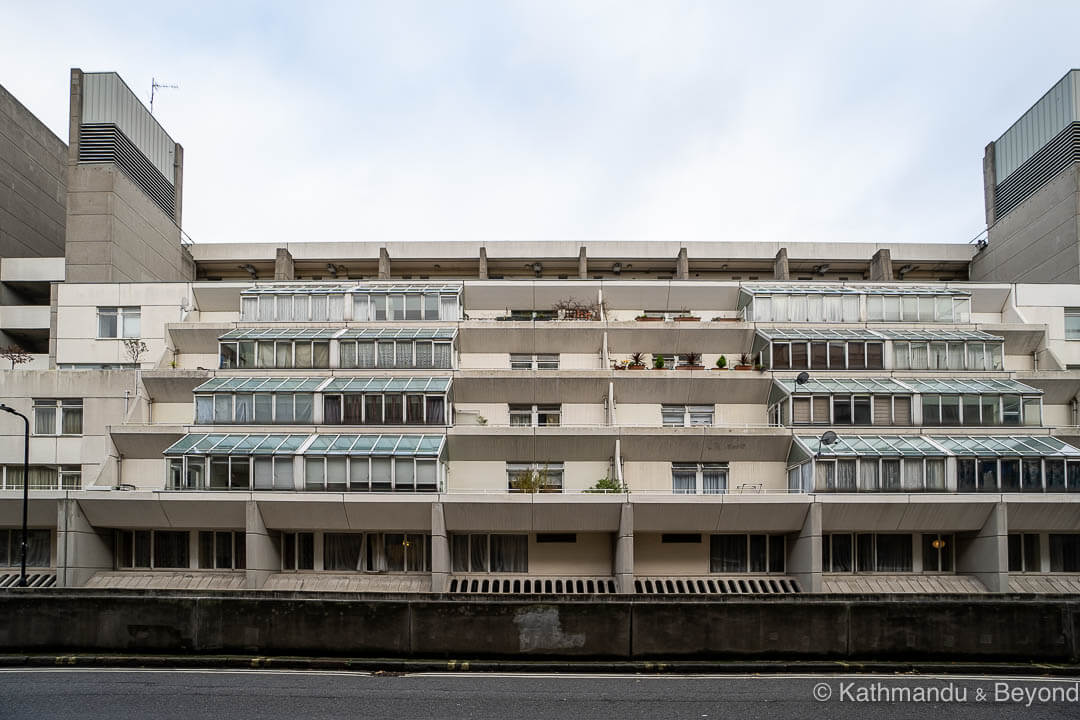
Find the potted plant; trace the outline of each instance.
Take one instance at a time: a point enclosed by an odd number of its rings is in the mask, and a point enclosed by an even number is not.
[[[701,354],[694,352],[690,352],[685,355],[685,363],[678,365],[677,369],[686,370],[703,370],[704,366],[700,364],[701,362]]]
[[[632,370],[641,370],[645,369],[645,353],[636,352],[632,354],[626,368]]]
[[[740,355],[737,365],[736,363],[735,370],[752,370],[753,366],[751,363],[751,359],[749,353],[744,353]]]
[[[636,321],[643,322],[659,322],[663,321],[663,316],[653,316],[647,315],[643,313],[635,318]]]
[[[662,355],[655,355],[653,359],[653,370],[665,370],[665,364],[664,359]]]
[[[612,370],[626,370],[629,366],[629,361],[625,360],[617,360],[612,362]]]
[[[722,355],[716,360],[716,370],[727,370],[727,361],[726,356]]]

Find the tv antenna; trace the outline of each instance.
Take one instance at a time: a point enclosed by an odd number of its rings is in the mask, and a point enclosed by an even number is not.
[[[158,90],[163,89],[179,89],[179,84],[172,84],[160,83],[154,78],[152,78],[150,101],[150,111],[152,115],[155,96]]]

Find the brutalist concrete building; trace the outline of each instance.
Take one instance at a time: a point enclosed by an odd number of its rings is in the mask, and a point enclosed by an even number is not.
[[[555,594],[974,593],[1080,591],[1080,310],[1080,280],[1063,259],[1043,265],[1008,249],[1018,241],[1050,253],[1031,209],[1078,173],[1073,159],[1019,201],[1014,180],[1042,150],[1016,154],[1000,139],[988,162],[989,244],[611,243],[407,243],[185,244],[181,239],[183,153],[115,73],[72,73],[70,142],[64,145],[0,88],[1,340],[27,350],[0,370],[0,400],[31,417],[29,566],[37,586]],[[22,482],[20,421],[2,414],[0,428],[0,586],[17,575]]]

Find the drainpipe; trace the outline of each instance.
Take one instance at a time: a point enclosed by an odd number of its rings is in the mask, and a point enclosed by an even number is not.
[[[1071,402],[1072,424],[1074,426],[1080,425],[1080,395],[1073,398]]]
[[[1033,370],[1038,372],[1038,350],[1032,351],[1033,361]]]

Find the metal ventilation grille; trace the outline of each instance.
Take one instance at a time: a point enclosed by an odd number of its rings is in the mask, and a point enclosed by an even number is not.
[[[463,576],[451,578],[448,592],[453,594],[476,593],[501,594],[613,594],[617,591],[613,578],[593,577],[546,577],[542,578],[516,577]]]
[[[41,588],[54,587],[56,583],[56,578],[55,574],[41,573],[27,574],[27,587]],[[20,573],[6,573],[0,575],[0,588],[14,588],[18,587]]]
[[[756,594],[796,594],[802,592],[794,579],[786,577],[710,577],[704,578],[682,577],[645,577],[635,579],[635,592],[639,594],[654,595],[727,595]]]
[[[174,217],[175,203],[174,186],[136,147],[115,124],[81,124],[79,135],[79,163],[114,163],[138,186],[147,194],[150,198],[170,219]]]
[[[1057,175],[1071,163],[1080,161],[1080,122],[1073,122],[1063,130],[1023,164],[997,185],[995,199],[995,213],[999,219],[1033,194]]]

